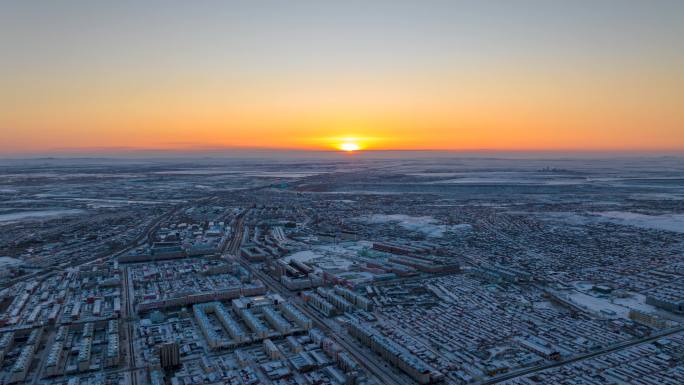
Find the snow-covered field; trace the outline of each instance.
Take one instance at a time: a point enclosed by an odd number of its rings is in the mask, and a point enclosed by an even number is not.
[[[283,259],[285,262],[296,261],[305,263],[318,258],[323,257],[319,254],[318,254],[311,250],[301,251],[284,257]]]
[[[633,293],[630,297],[624,298],[617,298],[612,301],[615,303],[636,310],[641,311],[647,313],[654,313],[658,311],[658,309],[651,305],[645,303],[646,298],[643,294]]]
[[[439,223],[436,219],[430,216],[412,216],[401,214],[393,214],[389,215],[383,214],[374,214],[357,218],[358,221],[371,224],[395,223],[400,226],[408,230],[424,233],[427,237],[442,237],[447,230],[447,226]]]
[[[428,173],[424,172],[408,173],[406,175],[419,177],[442,178],[447,178],[425,182],[427,184],[514,184],[549,185],[571,185],[587,183],[587,179],[583,177],[547,172],[532,172],[510,171],[487,171],[480,170],[468,172],[436,172]]]
[[[615,223],[634,226],[638,227],[656,229],[677,232],[684,233],[684,214],[650,215],[629,212],[617,211],[610,211],[606,212],[598,212],[597,215],[606,220]]]
[[[628,318],[629,311],[632,309],[647,313],[654,313],[658,310],[654,307],[645,303],[645,296],[637,293],[631,293],[630,297],[622,298],[609,298],[602,296],[597,296],[577,291],[573,291],[564,295],[567,299],[581,307],[595,313],[600,314],[602,310],[614,312],[616,317],[624,318]]]
[[[356,242],[346,242],[340,243],[315,246],[313,250],[317,250],[325,252],[339,255],[354,256],[361,250],[365,248],[372,248],[372,242],[364,241],[358,241]]]
[[[684,200],[684,194],[668,193],[641,193],[637,194],[630,195],[630,199],[645,200]]]
[[[362,249],[372,246],[371,242],[359,241],[357,242],[349,242],[334,244],[330,244],[313,246],[311,250],[305,250],[283,257],[284,262],[289,262],[293,260],[306,263],[314,263],[324,270],[332,270],[343,271],[349,269],[354,263],[344,257],[353,257]]]
[[[629,310],[629,308],[627,307],[612,303],[606,298],[602,298],[579,292],[572,292],[567,295],[568,299],[579,306],[592,312],[600,314],[602,310],[615,312],[616,316],[622,318],[627,318]]]
[[[84,213],[85,211],[78,209],[57,209],[53,210],[27,211],[14,213],[4,214],[0,214],[0,222],[11,222],[29,219],[36,219],[50,217],[69,215],[75,215]]]
[[[261,172],[247,173],[246,172],[245,176],[254,177],[261,177],[284,178],[303,178],[317,175],[327,173],[324,171],[319,171],[297,172],[277,172],[259,171]]]
[[[586,183],[584,180],[570,179],[550,179],[518,178],[510,178],[512,179],[500,178],[477,177],[468,177],[427,182],[425,184],[498,184],[496,185],[505,184],[543,185],[573,185]]]
[[[565,223],[576,225],[582,225],[590,223],[603,222],[608,222],[628,226],[633,226],[642,228],[663,230],[684,233],[684,214],[675,214],[649,215],[624,211],[604,211],[602,212],[579,213],[569,212],[557,212],[540,214],[539,217],[543,219],[561,221]],[[603,204],[610,203],[605,201]]]
[[[9,257],[0,257],[0,277],[8,276],[10,273],[10,268],[20,266],[24,263],[21,260]]]

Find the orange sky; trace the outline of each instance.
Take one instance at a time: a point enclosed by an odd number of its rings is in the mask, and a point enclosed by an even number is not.
[[[185,23],[212,26],[209,30],[187,28],[175,35],[174,23],[185,18],[182,12],[163,15],[164,31],[154,30],[142,20],[129,20],[135,9],[117,9],[130,28],[120,27],[121,20],[102,20],[102,10],[93,10],[95,21],[77,20],[82,29],[65,15],[61,26],[59,14],[46,15],[57,19],[46,31],[30,31],[30,17],[40,18],[40,9],[13,9],[13,25],[3,27],[2,51],[9,54],[0,83],[0,153],[34,153],[95,148],[188,149],[244,147],[310,149],[334,149],[350,137],[366,149],[535,150],[684,150],[684,56],[673,48],[681,37],[643,36],[632,30],[600,32],[596,43],[572,29],[588,23],[579,12],[577,24],[555,28],[551,22],[535,31],[523,30],[524,20],[503,27],[499,34],[445,42],[444,31],[432,31],[430,21],[411,26],[410,33],[424,29],[422,38],[410,42],[402,14],[379,18],[357,21],[365,36],[346,36],[341,25],[305,25],[300,32],[283,21],[282,30],[246,42],[240,38],[209,40],[223,29],[219,20],[207,20],[208,14],[200,13]],[[341,29],[328,39],[308,40],[311,32],[333,33],[329,29]],[[379,28],[397,28],[395,36],[384,40]],[[97,24],[92,37],[79,33]],[[15,41],[7,33],[27,32]],[[118,36],[131,28],[137,37]],[[550,27],[551,39],[539,38]],[[254,21],[265,23],[257,14]],[[449,28],[449,18],[441,21]],[[440,43],[452,49],[445,52]]]

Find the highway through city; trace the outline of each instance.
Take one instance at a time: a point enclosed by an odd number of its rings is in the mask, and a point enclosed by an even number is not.
[[[134,306],[134,297],[133,286],[129,276],[130,272],[128,268],[126,267],[123,272],[124,298],[124,313],[121,318],[125,324],[125,333],[128,349],[128,368],[136,368],[134,340],[135,336],[133,327],[133,323],[135,313]],[[137,385],[137,370],[132,370],[129,372],[132,385]]]
[[[224,250],[221,252],[227,252],[235,256],[239,256],[239,251],[244,234],[244,221],[245,217],[252,208],[247,208],[241,212],[237,215],[233,224],[233,234],[231,240],[224,246]]]

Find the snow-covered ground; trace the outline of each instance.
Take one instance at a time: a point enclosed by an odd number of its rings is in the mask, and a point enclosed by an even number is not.
[[[578,213],[570,212],[549,212],[538,214],[541,219],[553,220],[575,225],[582,225],[591,223],[606,222],[629,226],[633,226],[642,228],[663,230],[684,233],[684,214],[649,215],[624,211],[603,211],[601,212]],[[604,205],[609,204],[617,204],[610,202],[600,202]]]
[[[602,310],[615,312],[615,317],[628,318],[629,311],[632,309],[646,313],[656,313],[658,309],[645,303],[645,296],[637,293],[630,293],[630,296],[625,298],[609,298],[605,296],[595,295],[578,291],[571,291],[562,295],[567,299],[581,307],[595,313],[600,314]]]
[[[580,307],[595,313],[600,314],[602,310],[607,311],[611,311],[615,313],[617,317],[624,318],[628,318],[629,308],[624,306],[612,303],[608,298],[602,298],[579,292],[574,291],[566,295],[565,297]]]
[[[425,182],[423,183],[430,184],[510,184],[517,185],[521,184],[542,185],[570,185],[587,183],[586,178],[578,176],[548,172],[495,171],[494,171],[489,171],[479,170],[475,172],[421,172],[407,173],[406,175],[419,177],[440,178],[447,178]]]
[[[20,266],[24,263],[21,260],[9,257],[0,257],[0,277],[8,276],[10,272],[10,268]]]
[[[23,264],[24,262],[18,259],[9,257],[0,257],[0,266],[19,266]]]
[[[306,263],[317,258],[323,257],[319,254],[318,254],[311,250],[307,250],[303,251],[297,252],[288,256],[283,257],[284,262],[296,261]]]
[[[347,270],[353,265],[353,261],[344,257],[352,257],[357,255],[358,251],[372,246],[372,243],[364,241],[348,242],[333,244],[318,245],[314,246],[309,250],[300,251],[282,258],[286,263],[295,260],[301,262],[314,264],[318,266],[318,271],[323,270],[331,270],[342,271]]]
[[[555,307],[551,302],[547,301],[540,301],[532,303],[533,308],[538,309],[554,309]]]
[[[346,279],[355,283],[355,284],[368,283],[373,282],[375,275],[369,272],[359,271],[352,271],[348,272],[345,272],[337,274],[338,277]]]
[[[637,194],[632,194],[629,199],[646,200],[684,200],[684,194],[668,193],[641,193]]]
[[[261,177],[284,178],[303,178],[308,177],[326,173],[326,171],[319,171],[297,172],[282,172],[258,171],[260,172],[246,173],[245,176],[252,177]]]
[[[598,212],[597,215],[611,222],[645,228],[657,229],[676,232],[684,233],[684,214],[650,215],[629,212],[617,211],[609,211],[605,212]]]
[[[372,248],[372,242],[364,241],[359,241],[357,242],[346,242],[334,244],[320,245],[312,247],[314,250],[318,250],[324,252],[347,256],[356,256],[359,251],[365,248]]]
[[[538,178],[540,179],[528,178],[513,178],[509,179],[505,178],[498,178],[478,177],[475,176],[471,177],[467,177],[461,178],[440,180],[428,182],[424,182],[427,184],[496,184],[498,185],[503,184],[520,185],[518,184],[531,185],[573,185],[586,183],[584,180],[574,179],[546,179]]]
[[[590,282],[584,281],[577,281],[572,283],[572,285],[577,289],[581,291],[586,291],[590,290],[593,286],[594,285]]]
[[[643,294],[633,293],[630,297],[624,298],[614,298],[613,302],[620,305],[625,306],[629,308],[647,313],[655,313],[659,310],[655,307],[645,303],[646,298]]]
[[[0,222],[10,222],[23,220],[28,219],[34,219],[50,217],[69,215],[74,215],[81,214],[85,212],[84,210],[76,209],[55,209],[53,210],[46,210],[28,211],[5,214],[0,214]]]
[[[430,216],[412,216],[401,214],[393,214],[389,215],[383,214],[373,214],[357,218],[358,221],[373,224],[394,223],[408,230],[422,233],[429,237],[442,237],[447,230],[447,226],[439,223],[436,219]]]

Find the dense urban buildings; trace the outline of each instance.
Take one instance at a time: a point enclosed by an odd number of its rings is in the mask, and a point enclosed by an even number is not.
[[[58,385],[113,384],[121,385],[260,384],[291,385],[470,384],[684,384],[684,164],[680,158],[553,159],[433,158],[375,158],[355,154],[344,157],[270,160],[228,159],[169,160],[119,159],[4,160],[0,172],[0,384]]]

